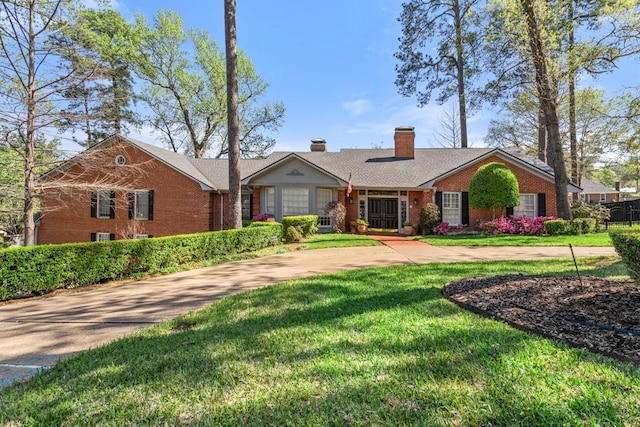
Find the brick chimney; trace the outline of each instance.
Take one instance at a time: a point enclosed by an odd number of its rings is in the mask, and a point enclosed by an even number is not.
[[[326,152],[326,142],[325,140],[320,138],[316,138],[311,140],[311,144],[310,148],[311,152]]]
[[[395,157],[399,159],[414,159],[414,144],[415,136],[414,127],[408,126],[400,126],[395,128],[394,140],[395,144]]]

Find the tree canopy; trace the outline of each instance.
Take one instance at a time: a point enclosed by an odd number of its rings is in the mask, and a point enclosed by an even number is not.
[[[488,208],[494,210],[499,208],[513,207],[519,205],[519,187],[517,179],[515,175],[505,164],[497,162],[491,162],[480,167],[471,179],[469,187],[469,203],[472,208]]]

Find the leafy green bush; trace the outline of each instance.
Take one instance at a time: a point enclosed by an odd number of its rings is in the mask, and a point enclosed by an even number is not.
[[[571,227],[573,234],[586,234],[595,232],[597,229],[597,222],[595,218],[575,218],[570,221]]]
[[[420,212],[419,224],[423,234],[427,234],[431,233],[434,228],[440,223],[440,212],[438,207],[435,203],[428,202],[423,205]]]
[[[259,249],[279,243],[282,235],[282,225],[272,222],[269,226],[249,227],[244,229],[165,237],[149,239],[123,240],[26,247],[0,251],[0,300],[10,299],[23,294],[43,294],[59,288],[73,288],[118,279],[130,277],[137,273],[155,273],[189,263],[220,259],[226,256]]]
[[[636,283],[640,284],[640,230],[636,229],[632,230],[611,230],[609,234],[616,251],[620,256],[627,267],[628,272],[630,276]]]
[[[544,225],[546,232],[550,235],[556,235],[569,234],[570,230],[569,220],[559,219],[553,219],[555,220],[544,221]]]
[[[318,231],[318,215],[301,215],[299,216],[287,216],[283,218],[282,223],[284,230],[288,230],[290,226],[296,227],[300,227],[301,232],[304,237],[314,234]]]
[[[492,162],[480,167],[471,179],[469,186],[469,203],[472,208],[489,208],[494,210],[494,218],[495,216],[495,209],[500,208],[517,206],[519,203],[519,187],[517,179],[514,173],[504,164],[497,162]]]
[[[285,230],[284,235],[284,241],[287,243],[299,242],[303,240],[304,237],[301,230],[300,226],[290,226]]]
[[[594,231],[598,231],[605,222],[610,219],[610,209],[600,204],[593,204],[587,203],[581,200],[577,200],[572,203],[571,208],[572,217],[575,219],[582,218],[592,218],[596,220],[596,227]]]

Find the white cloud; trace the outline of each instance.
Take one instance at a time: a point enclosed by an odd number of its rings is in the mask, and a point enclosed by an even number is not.
[[[356,115],[361,115],[370,112],[372,109],[372,105],[370,100],[366,99],[357,99],[359,100],[344,102],[342,106],[344,110],[351,114]]]

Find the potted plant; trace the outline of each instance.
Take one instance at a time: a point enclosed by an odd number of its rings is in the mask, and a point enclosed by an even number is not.
[[[362,219],[358,219],[356,222],[356,225],[357,231],[359,234],[363,234],[367,232],[368,228],[368,223],[366,220]]]
[[[410,221],[404,221],[403,224],[403,231],[405,235],[412,235],[413,233],[413,223]]]

